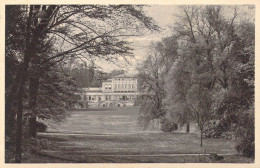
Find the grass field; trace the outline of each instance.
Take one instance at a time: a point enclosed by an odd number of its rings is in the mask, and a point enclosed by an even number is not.
[[[132,133],[136,133],[161,132],[155,124],[154,127],[145,130],[139,126],[137,121],[138,115],[138,107],[123,107],[121,108],[104,108],[96,109],[89,111],[83,110],[71,111],[71,116],[69,117],[63,122],[59,124],[54,123],[50,125],[48,132],[76,133],[81,133],[104,134],[109,134]]]
[[[138,112],[138,107],[126,108],[111,109],[105,110],[79,111],[72,111],[70,117],[60,124],[54,124],[49,128],[47,133],[38,134],[38,139],[47,140],[52,143],[38,154],[26,162],[55,162],[102,163],[118,163],[161,162],[167,163],[170,162],[216,162],[209,159],[209,157],[204,155],[206,153],[215,153],[223,155],[225,159],[220,162],[251,162],[253,161],[238,155],[234,148],[235,142],[222,139],[204,139],[204,147],[200,147],[200,142],[199,135],[195,133],[183,133],[179,132],[169,133],[162,133],[156,125],[146,130],[139,126],[137,122]]]

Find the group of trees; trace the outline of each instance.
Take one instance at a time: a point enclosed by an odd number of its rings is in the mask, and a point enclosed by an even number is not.
[[[80,88],[97,87],[101,87],[102,85],[102,81],[106,80],[110,78],[118,75],[123,74],[127,71],[123,70],[113,70],[110,72],[105,72],[98,68],[94,63],[90,63],[88,66],[86,62],[83,62],[78,60],[74,60],[70,62],[69,66],[64,67],[64,71],[68,74],[74,79],[75,83],[80,90]]]
[[[15,162],[22,162],[22,151],[23,139],[29,137],[35,140],[37,133],[37,119],[59,121],[66,116],[66,109],[71,104],[77,100],[77,84],[81,83],[75,80],[75,76],[83,71],[70,69],[73,60],[83,59],[91,65],[97,60],[104,60],[113,62],[117,60],[120,55],[125,59],[132,55],[127,37],[143,35],[145,30],[158,30],[158,26],[153,22],[152,18],[146,16],[142,6],[128,5],[25,5],[6,5],[6,43],[5,47],[6,53],[6,76],[5,92],[6,100],[5,105],[6,157],[11,157],[15,156]],[[92,80],[94,75],[94,66],[89,66],[84,68],[88,74],[88,78]],[[24,132],[28,128],[28,135]]]
[[[141,107],[139,120],[141,124],[147,124],[151,121],[158,119],[165,122],[165,119],[182,124],[187,124],[187,132],[191,122],[196,122],[201,132],[201,147],[202,145],[202,136],[213,137],[221,137],[229,133],[233,135],[237,141],[237,150],[250,157],[254,157],[254,82],[255,34],[254,19],[241,15],[240,11],[247,11],[254,10],[249,6],[180,6],[178,13],[175,17],[176,21],[173,26],[172,35],[152,45],[148,57],[139,68],[140,76],[140,87],[146,94],[142,96],[141,103]]]

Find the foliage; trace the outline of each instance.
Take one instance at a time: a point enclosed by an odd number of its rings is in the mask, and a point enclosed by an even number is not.
[[[165,91],[165,78],[172,64],[176,57],[176,50],[178,46],[174,37],[169,37],[164,39],[160,42],[151,44],[147,59],[142,63],[138,69],[139,73],[138,79],[139,90],[144,93],[139,99],[140,109],[140,115],[138,119],[140,124],[145,127],[149,125],[150,122],[156,119],[163,119],[166,113],[166,111],[163,104],[163,100],[166,94]],[[171,49],[170,50],[170,46],[175,48]]]
[[[225,127],[221,127],[220,121],[218,120],[210,120],[208,121],[207,121],[204,127],[203,133],[203,137],[210,138],[221,138],[223,133],[223,131],[224,133],[226,128]]]
[[[255,140],[254,137],[254,122],[255,124],[254,115],[254,63],[254,25],[250,23],[246,22],[237,28],[237,39],[233,46],[232,51],[231,58],[234,63],[231,66],[233,70],[230,79],[230,86],[226,92],[222,102],[218,108],[217,113],[217,117],[222,119],[222,124],[225,125],[226,131],[228,132],[232,131],[234,133],[237,140],[237,145],[236,149],[243,154],[250,157],[254,157]]]
[[[72,76],[75,81],[75,84],[80,88],[88,87],[93,86],[95,87],[100,86],[101,81],[98,81],[97,76],[98,71],[92,66],[94,65],[87,65],[87,63],[82,61],[80,62],[74,59],[73,59],[69,61],[68,61],[67,65],[63,65],[63,69],[68,75]]]
[[[109,76],[112,77],[123,74],[125,74],[125,70],[113,70],[110,74],[109,72]]]
[[[200,128],[201,134],[201,146],[202,144],[202,136],[209,137],[222,137],[236,139],[239,144],[237,149],[243,153],[252,156],[254,141],[251,134],[253,131],[254,125],[249,126],[242,122],[246,119],[254,123],[254,119],[245,115],[254,103],[254,47],[255,43],[254,38],[254,26],[253,19],[246,16],[242,16],[243,7],[231,6],[192,6],[180,6],[178,13],[175,17],[176,21],[173,26],[173,34],[167,39],[172,39],[171,43],[165,43],[164,38],[151,52],[163,61],[166,58],[171,58],[171,62],[160,62],[160,72],[163,72],[160,79],[163,89],[160,88],[164,93],[162,97],[162,108],[164,113],[163,117],[168,117],[176,123],[185,124],[195,120]],[[157,113],[152,105],[152,96],[150,101],[145,101],[152,106],[146,105],[146,109],[142,109],[150,118],[151,121]],[[144,66],[142,72],[147,72],[148,76],[153,74],[149,66]],[[144,92],[151,96],[150,87],[145,86]],[[250,138],[246,139],[244,135],[248,135]],[[152,82],[157,80],[150,77]],[[246,144],[244,149],[241,144]],[[254,116],[253,110],[251,110],[252,116]],[[147,64],[147,61],[142,64]]]
[[[76,87],[75,82],[71,77],[66,74],[61,71],[63,70],[53,67],[49,72],[43,75],[40,81],[41,85],[40,85],[38,94],[39,94],[38,98],[37,109],[36,108],[38,118],[44,120],[52,120],[57,122],[60,121],[69,115],[66,111],[74,106],[72,105],[77,102],[79,98],[77,94],[78,92],[77,85]],[[48,81],[52,81],[51,83]]]
[[[255,157],[255,126],[254,121],[255,123],[254,114],[254,108],[252,107],[246,112],[244,112],[239,120],[239,125],[242,125],[243,127],[239,126],[235,133],[236,137],[237,135],[238,140],[236,148],[238,152],[240,152],[244,155],[248,157]]]
[[[165,111],[161,108],[161,102],[156,100],[157,95],[143,95],[139,96],[139,98],[140,101],[137,103],[140,105],[140,109],[139,110],[140,114],[138,118],[139,123],[142,127],[146,128],[149,126],[150,122],[156,119],[159,119],[165,115]]]
[[[188,92],[188,89],[191,83],[190,84],[191,78],[191,74],[185,65],[184,62],[186,62],[183,58],[179,58],[174,64],[174,65],[169,72],[166,77],[166,83],[165,87],[166,93],[167,91],[166,97],[164,100],[164,105],[167,110],[167,112],[171,118],[173,120],[177,123],[181,124],[181,125],[185,124],[189,124],[192,119],[192,115],[191,110],[189,106],[187,106],[187,100],[186,96]]]
[[[37,128],[38,132],[45,132],[47,129],[47,125],[42,122],[37,121]]]
[[[163,77],[161,73],[160,72],[160,66],[159,64],[157,55],[152,55],[154,56],[149,56],[143,65],[143,67],[139,69],[139,80],[140,90],[145,92],[145,95],[140,96],[140,110],[141,114],[139,118],[139,123],[144,126],[148,126],[149,122],[155,119],[159,119],[165,115],[165,112],[162,107],[162,100],[164,95],[163,82]]]
[[[10,6],[6,6],[6,10],[11,12],[6,13],[6,22],[5,27],[6,25],[5,31],[6,29],[5,36],[5,49],[6,51],[5,56],[6,54],[5,61],[6,61],[5,68],[6,73],[5,77],[6,87],[7,91],[9,91],[12,81],[13,76],[14,78],[19,61],[17,60],[21,59],[23,53],[24,41],[26,27],[24,19],[24,16],[26,13],[24,6],[20,6],[12,5]]]
[[[102,83],[102,81],[115,76],[122,74],[126,73],[125,72],[124,70],[113,70],[112,72],[108,73],[106,73],[96,67],[94,63],[90,63],[88,66],[87,62],[83,62],[80,60],[76,60],[72,59],[70,62],[69,60],[66,66],[64,66],[64,71],[70,75],[71,76],[72,76],[75,81],[75,84],[80,88],[97,87],[101,87]]]
[[[166,132],[170,132],[174,131],[178,129],[178,125],[175,123],[166,118],[162,118],[160,121],[161,125],[161,131]]]

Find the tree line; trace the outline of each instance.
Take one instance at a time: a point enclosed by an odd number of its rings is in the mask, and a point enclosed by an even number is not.
[[[190,123],[196,123],[199,127],[201,138],[200,146],[203,146],[203,137],[221,138],[222,137],[235,139],[237,143],[236,148],[238,151],[249,157],[254,157],[255,144],[254,135],[254,87],[255,73],[254,69],[255,49],[255,30],[254,19],[247,14],[242,14],[243,11],[255,10],[250,6],[180,6],[174,17],[176,21],[172,26],[172,35],[162,39],[161,41],[152,43],[146,60],[139,67],[139,75],[140,89],[147,94],[143,95],[140,100],[140,112],[139,123],[145,127],[155,120],[160,120],[162,126],[174,127],[174,125],[164,123],[169,123],[185,125],[188,133],[189,131]],[[170,131],[175,129],[165,129]]]
[[[26,150],[25,141],[29,140],[33,144],[37,144],[37,121],[40,119],[45,121],[52,120],[58,122],[68,115],[67,108],[77,100],[78,83],[83,85],[84,81],[89,81],[88,86],[91,85],[94,74],[93,66],[87,67],[88,80],[84,79],[80,82],[75,80],[75,69],[69,69],[75,60],[79,60],[83,59],[91,65],[97,60],[103,60],[112,62],[116,62],[120,56],[126,60],[133,56],[127,37],[143,35],[145,30],[157,31],[159,28],[150,17],[146,16],[142,5],[7,5],[6,10],[5,55],[6,65],[5,70],[6,74],[5,87],[5,138],[6,162],[22,162],[22,157]],[[30,148],[36,148],[31,144]]]

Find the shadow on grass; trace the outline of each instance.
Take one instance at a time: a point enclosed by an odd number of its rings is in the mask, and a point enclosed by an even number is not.
[[[35,152],[35,156],[24,162],[35,163],[253,163],[253,160],[234,153],[229,155],[224,155],[227,147],[231,148],[231,144],[224,146],[226,145],[219,146],[225,141],[221,140],[207,139],[205,145],[210,149],[208,153],[215,152],[217,153],[222,151],[223,155],[223,159],[218,161],[211,158],[207,155],[203,154],[204,150],[200,150],[199,143],[197,144],[194,140],[196,136],[195,134],[176,133],[154,133],[150,134],[117,135],[92,136],[94,135],[81,135],[77,136],[73,135],[39,135],[38,138],[46,139],[52,143],[53,148]],[[223,148],[223,151],[218,149],[219,147]]]

